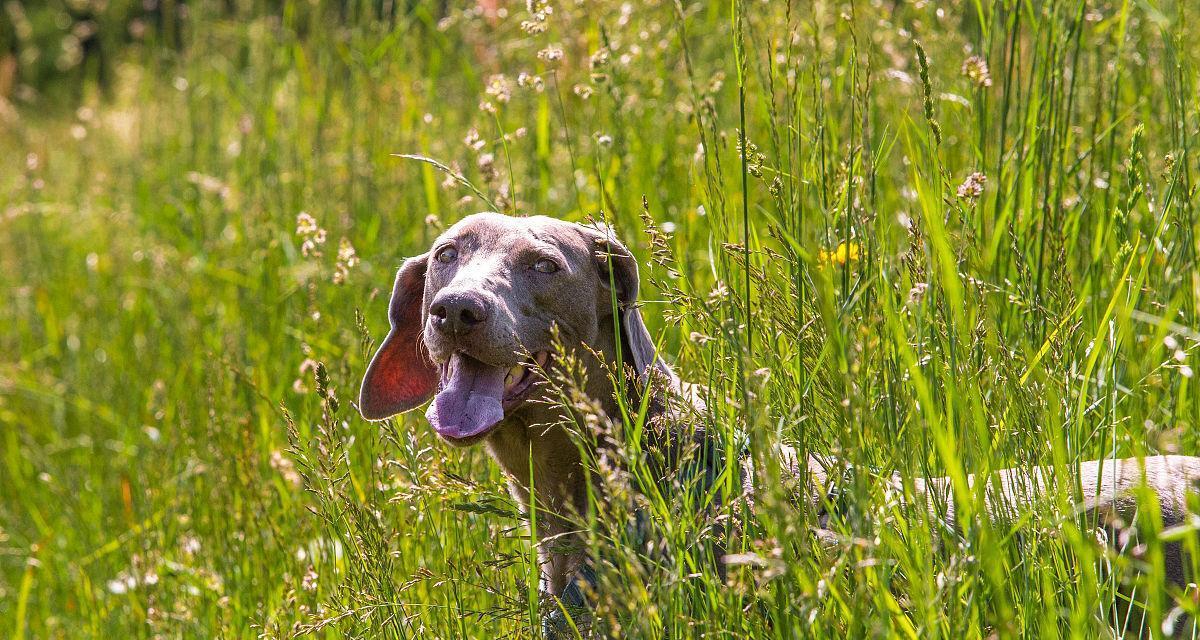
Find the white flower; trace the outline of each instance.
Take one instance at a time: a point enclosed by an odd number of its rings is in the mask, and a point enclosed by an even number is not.
[[[962,73],[968,77],[973,83],[980,87],[990,87],[992,84],[989,68],[986,60],[979,56],[971,56],[964,61],[962,67]]]
[[[310,565],[302,579],[301,587],[303,590],[311,592],[316,591],[318,575],[313,566]]]
[[[957,190],[957,194],[959,198],[968,199],[973,201],[979,198],[982,194],[984,185],[988,178],[982,173],[978,172],[974,172],[967,177]]]
[[[550,45],[538,52],[537,56],[540,60],[547,61],[557,61],[562,59],[564,55],[563,50],[560,46]]]

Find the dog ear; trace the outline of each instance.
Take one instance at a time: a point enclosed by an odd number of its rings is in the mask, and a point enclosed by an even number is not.
[[[437,369],[428,357],[421,335],[424,321],[424,287],[429,253],[407,259],[398,271],[389,306],[390,330],[372,359],[363,379],[359,400],[359,408],[363,417],[369,420],[380,420],[415,408],[425,403],[435,393],[439,380]]]
[[[638,306],[639,276],[637,261],[628,248],[617,239],[608,229],[596,230],[588,229],[593,243],[592,249],[599,265],[599,277],[603,288],[614,290],[619,318],[620,337],[624,360],[633,366],[639,376],[644,377],[653,369],[666,376],[668,380],[675,381],[676,377],[672,369],[657,353],[653,339],[645,325]]]

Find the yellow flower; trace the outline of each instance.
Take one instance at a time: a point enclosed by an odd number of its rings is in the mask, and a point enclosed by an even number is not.
[[[824,264],[835,263],[839,265],[844,265],[850,262],[858,259],[860,250],[858,243],[852,242],[850,243],[840,243],[836,249],[832,251],[821,250],[819,253],[819,263]]]

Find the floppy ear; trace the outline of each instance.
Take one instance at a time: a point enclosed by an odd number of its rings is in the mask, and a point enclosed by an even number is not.
[[[615,289],[623,359],[634,367],[640,377],[646,376],[652,367],[672,381],[677,380],[673,370],[657,353],[654,342],[644,323],[637,303],[639,290],[639,274],[636,258],[611,232],[588,229],[593,245],[592,250],[598,262],[600,283],[607,290],[610,286]]]
[[[427,355],[421,336],[424,318],[424,289],[428,253],[406,260],[398,271],[389,306],[390,330],[367,368],[360,393],[359,408],[363,417],[369,420],[380,420],[415,408],[425,403],[436,391],[439,379],[437,370]]]

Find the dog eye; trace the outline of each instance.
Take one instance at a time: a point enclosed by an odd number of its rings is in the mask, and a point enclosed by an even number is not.
[[[456,248],[452,246],[448,246],[435,253],[435,259],[439,262],[445,264],[449,264],[455,261],[458,256],[458,252]]]
[[[543,258],[536,261],[533,265],[533,269],[541,273],[550,274],[557,272],[559,270],[559,266],[552,260],[547,258]]]

